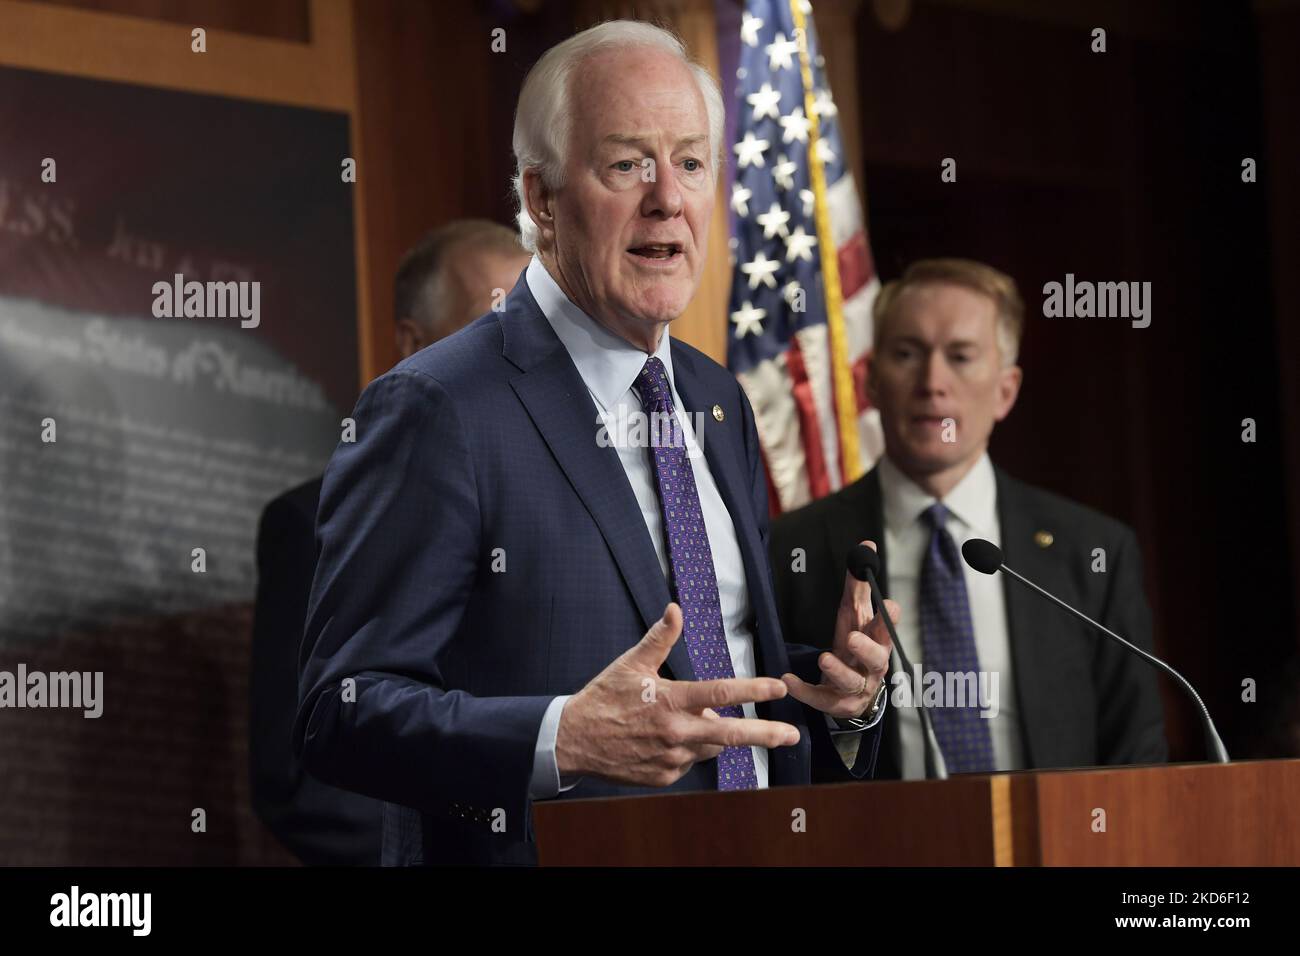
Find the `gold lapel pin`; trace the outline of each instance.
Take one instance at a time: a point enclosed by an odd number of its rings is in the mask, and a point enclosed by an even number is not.
[[[1054,540],[1053,534],[1044,530],[1039,530],[1034,535],[1034,542],[1041,548],[1048,548],[1053,544]]]
[[[720,405],[714,404],[712,410],[713,417],[719,422],[724,421],[725,415],[724,411]]]

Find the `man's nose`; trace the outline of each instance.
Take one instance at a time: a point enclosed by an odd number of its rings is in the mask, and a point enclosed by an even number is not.
[[[650,178],[642,204],[642,216],[661,216],[665,218],[673,218],[680,214],[683,206],[683,198],[670,162],[664,163],[657,162],[647,167],[643,167],[643,176]]]
[[[921,391],[927,394],[945,394],[948,390],[950,369],[945,355],[940,349],[930,351],[923,366],[918,384]]]

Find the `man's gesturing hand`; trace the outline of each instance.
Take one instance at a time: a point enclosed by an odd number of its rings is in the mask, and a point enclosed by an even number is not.
[[[870,705],[887,673],[892,645],[884,620],[877,617],[871,609],[871,586],[846,572],[844,589],[837,614],[832,650],[820,655],[821,681],[816,685],[808,684],[791,672],[782,677],[793,696],[803,703],[834,717],[849,718],[861,716]],[[901,610],[894,601],[886,599],[884,603],[892,621],[897,625]],[[875,549],[873,541],[862,541],[867,545]]]
[[[687,772],[695,762],[715,758],[727,746],[779,747],[797,744],[800,732],[793,724],[759,719],[720,717],[713,708],[749,702],[760,703],[785,697],[786,685],[772,678],[681,681],[660,679],[658,672],[682,631],[682,611],[676,603],[669,603],[662,618],[637,643],[603,670],[564,706],[556,740],[557,765],[562,776],[593,775],[621,783],[642,786],[669,786]]]

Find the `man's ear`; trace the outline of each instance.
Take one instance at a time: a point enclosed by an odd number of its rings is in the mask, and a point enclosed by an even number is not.
[[[1023,371],[1017,364],[1000,371],[997,386],[994,420],[999,423],[1010,413],[1017,399],[1023,377]]]
[[[528,167],[522,172],[526,208],[529,215],[543,237],[549,241],[554,236],[554,219],[552,211],[553,194],[546,186],[538,169],[534,167]]]
[[[395,337],[397,346],[400,357],[404,359],[419,351],[428,344],[423,330],[418,323],[409,318],[402,318],[396,322]]]

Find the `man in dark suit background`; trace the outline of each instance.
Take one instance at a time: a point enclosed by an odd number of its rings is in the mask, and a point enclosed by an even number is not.
[[[340,445],[326,470],[316,530],[321,547],[303,646],[295,745],[309,771],[329,782],[385,800],[384,863],[534,863],[531,802],[679,790],[748,789],[867,777],[875,763],[890,641],[881,619],[871,614],[869,589],[841,573],[828,652],[786,644],[775,610],[767,557],[767,490],[752,410],[732,373],[667,332],[699,289],[722,149],[723,105],[716,83],[671,34],[648,24],[612,20],[548,50],[530,72],[520,93],[514,136],[522,236],[536,255],[510,293],[505,307],[403,362],[367,387],[355,410],[358,441]]]
[[[1161,762],[1167,755],[1155,669],[1002,574],[990,577],[967,569],[957,553],[964,540],[978,536],[1000,544],[1008,565],[1144,649],[1152,650],[1151,615],[1143,592],[1141,560],[1135,534],[1120,522],[1016,479],[992,465],[986,450],[993,428],[1013,409],[1023,373],[1016,363],[1024,307],[1012,279],[986,265],[961,259],[920,260],[882,289],[874,305],[874,336],[868,391],[881,416],[886,450],[877,466],[854,484],[775,521],[770,546],[781,619],[794,631],[788,638],[823,647],[833,624],[829,612],[850,547],[866,537],[880,544],[882,587],[910,611],[897,630],[914,668],[943,675],[976,672],[996,698],[973,710],[954,697],[932,714],[949,772]],[[895,651],[891,661],[891,714],[884,731],[878,776],[914,778],[925,776],[920,720],[912,696]]]
[[[307,602],[317,558],[315,523],[322,481],[320,476],[287,492],[267,505],[260,520],[257,548],[258,577],[251,665],[250,766],[252,799],[256,814],[286,847],[307,864],[379,864],[382,803],[326,784],[305,773],[291,748],[291,732],[297,705],[297,657],[304,629]],[[403,358],[456,331],[500,303],[529,259],[512,230],[484,219],[456,220],[432,231],[404,256],[395,276],[394,302],[397,348]]]

